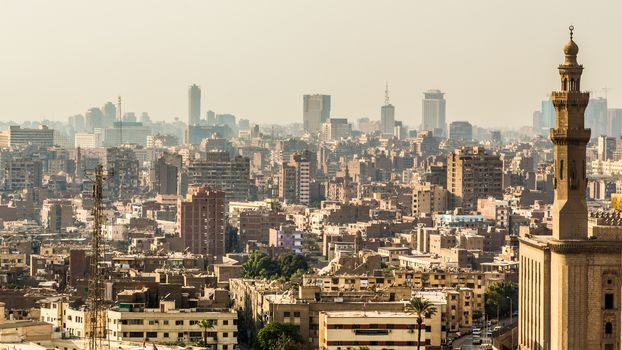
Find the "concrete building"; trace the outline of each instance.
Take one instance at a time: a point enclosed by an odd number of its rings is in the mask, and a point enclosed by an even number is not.
[[[615,137],[609,137],[605,135],[600,135],[597,140],[597,150],[598,160],[604,161],[609,160],[614,160],[614,154],[616,151],[616,147],[617,141]]]
[[[186,246],[191,253],[209,255],[216,261],[221,261],[225,251],[225,221],[224,208],[225,192],[217,190],[212,190],[201,187],[188,195],[186,200],[178,200],[177,225],[177,229]]]
[[[458,149],[449,154],[447,158],[447,189],[452,197],[450,199],[452,208],[461,207],[467,211],[475,210],[477,207],[477,199],[490,197],[501,198],[503,193],[502,182],[502,173],[503,165],[498,155],[494,155],[480,147]]]
[[[283,163],[280,171],[279,182],[279,198],[290,203],[310,204],[310,197],[311,163],[309,158],[299,152],[291,155],[290,163]]]
[[[446,122],[446,102],[444,98],[444,93],[439,90],[429,90],[424,93],[424,97],[422,105],[422,124],[421,129],[427,131],[431,131],[435,137],[445,136],[447,127]]]
[[[167,301],[161,300],[159,308],[155,309],[142,308],[135,304],[120,304],[115,308],[107,312],[107,327],[110,339],[116,341],[127,341],[140,343],[144,341],[156,343],[163,342],[180,342],[186,344],[191,344],[198,340],[203,338],[203,329],[199,327],[199,320],[212,320],[213,326],[207,330],[207,346],[219,350],[234,350],[237,343],[237,313],[232,311],[198,311],[194,309],[179,309],[175,307],[175,301]]]
[[[4,191],[15,191],[30,188],[41,187],[43,178],[42,167],[42,161],[37,160],[18,158],[7,160],[4,167]]]
[[[60,233],[66,228],[72,226],[74,223],[73,207],[70,200],[46,199],[43,203],[41,210],[41,223],[45,230],[50,233]]]
[[[345,118],[329,118],[322,124],[321,129],[321,136],[322,140],[326,141],[346,139],[350,137],[352,132],[352,125],[347,122],[349,121]]]
[[[150,177],[150,187],[152,191],[162,195],[181,195],[181,184],[180,180],[182,168],[182,155],[166,153],[156,161],[151,170]]]
[[[455,121],[450,124],[449,137],[451,140],[458,141],[471,141],[473,138],[473,132],[471,123],[467,121]]]
[[[81,148],[94,148],[101,147],[102,143],[102,136],[101,132],[95,132],[91,133],[76,133],[74,137],[74,143],[76,148],[80,147]]]
[[[193,84],[189,87],[188,94],[188,125],[197,125],[200,123],[201,109],[201,90],[199,86]]]
[[[322,95],[316,94],[314,95],[303,95],[303,123],[304,131],[313,134],[319,132],[322,124],[330,117],[331,101],[331,95]]]
[[[389,312],[344,311],[340,312],[319,312],[319,350],[334,350],[363,347],[373,350],[391,349],[400,350],[414,349],[419,345],[424,348],[430,344],[429,339],[431,332],[422,329],[422,343],[418,344],[417,315],[403,312]],[[431,328],[428,319],[423,326]],[[442,333],[439,326],[437,332]]]
[[[572,39],[572,26],[570,40],[564,47],[564,61],[559,67],[561,89],[552,93],[557,114],[556,127],[549,134],[554,145],[555,185],[554,202],[552,210],[552,235],[525,235],[520,238],[519,323],[518,345],[520,349],[567,349],[571,350],[588,349],[620,349],[621,327],[620,316],[622,281],[622,243],[620,226],[588,227],[588,212],[586,202],[586,145],[590,139],[590,129],[585,128],[584,113],[589,102],[589,92],[581,92],[581,75],[584,67],[577,62],[578,47]]]
[[[49,128],[45,125],[41,125],[38,129],[26,128],[22,128],[19,126],[13,125],[9,127],[8,134],[8,141],[10,146],[31,145],[48,147],[54,145],[54,130]]]
[[[225,195],[227,201],[248,201],[250,194],[250,187],[251,183],[250,176],[250,159],[245,157],[238,156],[231,159],[229,153],[223,152],[207,152],[204,161],[198,161],[192,162],[188,168],[189,186],[208,186],[211,188],[224,191]]]
[[[414,186],[412,196],[412,216],[419,217],[423,215],[428,216],[437,212],[445,212],[448,208],[448,191],[440,185],[432,184],[428,182],[422,184],[418,184]]]
[[[124,121],[114,121],[112,128],[106,128],[104,132],[103,146],[112,147],[129,144],[138,145],[145,147],[147,144],[148,137],[151,136],[151,128],[140,122]]]
[[[303,232],[296,230],[294,227],[282,226],[279,228],[269,228],[269,246],[291,250],[297,254],[301,254],[303,249]]]

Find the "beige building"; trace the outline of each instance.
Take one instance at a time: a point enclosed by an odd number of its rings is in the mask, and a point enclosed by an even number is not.
[[[588,212],[586,202],[586,145],[590,139],[590,129],[584,129],[584,112],[589,100],[589,93],[581,91],[580,84],[583,67],[577,61],[578,46],[572,39],[572,26],[570,40],[564,47],[565,60],[559,67],[561,90],[552,93],[552,99],[557,113],[556,126],[549,134],[554,145],[555,191],[554,195],[552,235],[544,236],[526,235],[520,239],[519,316],[519,335],[518,344],[520,349],[552,349],[559,350],[600,349],[609,350],[620,349],[621,329],[620,311],[622,280],[622,231],[619,226],[598,226],[588,229]]]
[[[207,330],[207,344],[214,346],[213,349],[224,350],[233,350],[237,342],[237,313],[228,311],[208,311],[204,312],[193,310],[185,310],[175,309],[175,301],[160,301],[160,309],[144,309],[119,306],[116,310],[109,310],[107,323],[108,335],[111,340],[137,342],[175,342],[179,341],[187,344],[203,338],[203,331],[198,324],[201,320],[213,320],[213,327]]]
[[[365,346],[371,350],[391,349],[404,350],[416,348],[418,335],[416,315],[403,312],[353,311],[344,311],[340,312],[319,312],[319,350],[337,350],[351,348],[357,348]],[[426,329],[422,329],[421,337],[422,341],[421,347],[425,347],[429,342],[430,335]],[[430,326],[426,319],[425,327]]]
[[[503,194],[502,181],[502,162],[499,157],[480,147],[473,147],[471,148],[464,148],[456,150],[448,155],[447,164],[447,189],[450,194],[450,206],[454,207],[461,207],[466,211],[477,210],[477,202],[479,198],[486,198],[490,197],[501,198]]]
[[[416,185],[413,190],[412,199],[412,216],[419,217],[423,215],[428,216],[433,213],[438,212],[443,212],[448,209],[447,202],[448,193],[446,189],[439,185],[433,184],[427,182],[425,183]]]

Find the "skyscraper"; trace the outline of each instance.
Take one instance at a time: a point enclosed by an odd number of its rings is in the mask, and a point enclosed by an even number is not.
[[[608,111],[608,129],[607,134],[608,136],[617,137],[622,136],[622,109],[616,108],[609,108]]]
[[[201,107],[201,92],[200,87],[194,84],[188,89],[188,126],[194,125],[198,125],[200,123]]]
[[[330,117],[331,101],[330,95],[323,95],[316,94],[312,95],[303,95],[303,117],[304,131],[311,133],[316,133],[320,131],[321,124],[322,124]]]
[[[444,93],[439,90],[429,90],[424,93],[424,97],[422,105],[422,130],[432,131],[435,136],[445,136],[446,132],[446,102],[444,98]]]
[[[607,226],[602,220],[588,230],[588,211],[586,203],[586,146],[590,139],[591,131],[584,127],[584,115],[589,99],[589,93],[579,90],[583,68],[577,61],[578,47],[573,40],[571,27],[570,40],[564,47],[565,60],[559,67],[561,91],[553,92],[552,99],[557,113],[556,126],[549,134],[554,146],[554,202],[552,210],[552,235],[525,235],[520,238],[519,309],[519,349],[618,349],[620,345],[620,301],[622,269],[622,240],[616,226]]]
[[[111,102],[107,102],[102,108],[101,110],[103,114],[102,121],[102,127],[105,128],[109,128],[113,126],[113,124],[117,117],[117,109],[115,105]]]
[[[382,134],[388,134],[393,135],[394,131],[395,123],[395,109],[393,105],[389,103],[388,87],[388,83],[385,92],[385,102],[381,109],[381,126],[380,126]]]

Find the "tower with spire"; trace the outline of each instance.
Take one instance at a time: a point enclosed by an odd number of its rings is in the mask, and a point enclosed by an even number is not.
[[[585,197],[586,183],[586,146],[589,141],[591,131],[584,126],[584,113],[589,101],[589,93],[581,91],[581,77],[584,67],[577,62],[578,47],[573,38],[574,27],[570,26],[570,39],[563,48],[564,62],[558,67],[561,89],[552,93],[552,99],[556,112],[556,125],[550,131],[550,137],[554,147],[554,203],[552,209],[552,232],[548,235],[525,233],[520,236],[519,263],[519,307],[518,338],[515,344],[521,349],[543,350],[621,349],[622,266],[622,227],[616,223],[622,217],[620,213],[607,215],[607,220],[595,218],[588,221],[588,210]],[[617,219],[609,220],[616,215]]]
[[[552,100],[557,115],[555,128],[550,130],[550,138],[554,145],[555,164],[553,220],[553,236],[558,239],[587,239],[587,209],[585,191],[586,193],[586,146],[590,139],[590,129],[584,128],[584,113],[589,101],[589,92],[581,92],[580,87],[583,66],[577,62],[578,46],[573,40],[573,27],[570,26],[570,40],[564,47],[564,61],[559,68],[561,90],[552,92]]]
[[[381,115],[380,130],[383,135],[393,135],[394,131],[395,123],[395,109],[393,105],[389,103],[389,98],[388,81],[385,88],[385,102],[381,109]]]

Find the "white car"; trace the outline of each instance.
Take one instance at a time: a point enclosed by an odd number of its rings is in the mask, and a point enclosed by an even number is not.
[[[472,333],[475,336],[481,336],[482,332],[483,331],[479,328],[473,328]]]

